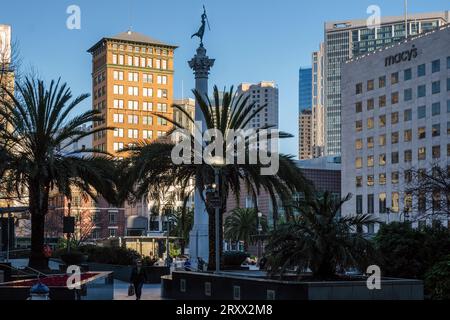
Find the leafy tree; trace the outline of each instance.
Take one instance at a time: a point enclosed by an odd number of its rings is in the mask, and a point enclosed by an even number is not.
[[[68,145],[101,130],[93,129],[86,132],[80,127],[103,120],[98,111],[89,111],[73,117],[69,116],[89,95],[84,94],[72,100],[71,90],[59,81],[51,81],[48,87],[42,80],[28,77],[21,83],[16,83],[16,96],[5,87],[9,99],[2,100],[3,108],[0,108],[0,117],[5,119],[7,125],[0,127],[0,141],[5,142],[1,148],[4,160],[0,164],[0,177],[5,188],[10,193],[15,193],[19,195],[28,194],[29,208],[31,215],[31,250],[29,266],[36,269],[44,269],[48,267],[42,251],[44,240],[45,218],[49,209],[49,192],[55,188],[70,200],[73,186],[95,199],[98,193],[114,204],[116,197],[114,178],[115,164],[107,155],[98,153],[94,150],[85,150],[65,151]]]
[[[375,251],[371,242],[360,232],[363,226],[377,222],[369,215],[362,215],[343,217],[338,217],[342,205],[350,199],[350,195],[341,200],[336,200],[328,191],[323,195],[308,196],[298,202],[295,206],[299,214],[296,218],[285,223],[271,233],[266,251],[268,258],[268,265],[271,275],[282,275],[286,272],[294,270],[299,274],[309,268],[312,272],[314,277],[320,279],[326,279],[333,278],[339,269],[350,267],[367,267],[370,260],[375,257]]]
[[[233,241],[244,241],[244,251],[248,253],[248,248],[250,244],[255,244],[258,240],[259,226],[263,227],[262,228],[262,232],[265,233],[268,231],[268,227],[267,218],[263,215],[260,219],[258,216],[258,211],[254,209],[249,209],[235,208],[231,213],[225,220],[225,239]]]
[[[439,262],[435,264],[432,268],[428,270],[425,276],[425,291],[430,295],[431,299],[436,300],[450,300],[450,256],[446,256]]]

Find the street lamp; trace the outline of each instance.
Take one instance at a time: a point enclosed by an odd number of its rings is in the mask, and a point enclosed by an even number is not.
[[[258,261],[259,263],[262,253],[261,238],[261,234],[263,230],[261,222],[263,215],[261,212],[258,212]]]
[[[220,226],[220,217],[221,201],[217,201],[219,202],[214,204],[215,210],[215,255],[216,273],[220,273],[220,263],[221,259],[220,246],[220,234],[219,230]],[[210,166],[214,169],[215,179],[215,184],[216,194],[219,199],[221,199],[220,192],[221,192],[220,183],[220,177],[222,168],[225,166],[225,159],[222,157],[214,157],[211,162]]]

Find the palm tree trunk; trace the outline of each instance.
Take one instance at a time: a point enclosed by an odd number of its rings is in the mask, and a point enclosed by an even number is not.
[[[31,229],[31,251],[29,261],[29,267],[38,270],[44,270],[48,269],[48,262],[44,255],[43,250],[45,239],[45,219],[48,209],[48,201],[49,195],[48,188],[40,188],[40,183],[30,184],[30,197]]]

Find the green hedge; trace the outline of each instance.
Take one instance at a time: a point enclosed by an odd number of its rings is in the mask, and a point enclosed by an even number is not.
[[[87,262],[126,266],[134,264],[137,259],[141,258],[140,254],[133,250],[124,248],[110,247],[101,247],[90,245],[82,246],[76,249],[72,249],[71,253],[79,253],[88,256]],[[53,257],[60,258],[62,254],[64,254],[68,251],[65,249],[59,249],[54,252]]]
[[[225,266],[229,266],[238,267],[250,256],[248,253],[234,251],[230,251],[228,252],[224,252],[223,257],[223,262]]]

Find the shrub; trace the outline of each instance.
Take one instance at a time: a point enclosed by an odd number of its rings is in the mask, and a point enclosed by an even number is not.
[[[247,253],[235,251],[231,251],[229,252],[225,252],[223,255],[223,262],[225,266],[237,267],[241,266],[241,265],[250,255]]]
[[[133,250],[124,248],[110,247],[99,247],[89,245],[91,246],[84,246],[79,248],[80,251],[88,255],[88,262],[116,265],[133,265],[137,259],[141,258],[140,254]]]
[[[436,300],[450,300],[450,256],[446,256],[443,261],[438,262],[431,268],[427,272],[425,276],[425,292],[430,295],[431,299]]]

